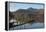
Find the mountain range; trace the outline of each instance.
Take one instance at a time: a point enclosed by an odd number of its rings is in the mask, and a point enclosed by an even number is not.
[[[16,19],[23,16],[24,18],[29,16],[33,18],[31,19],[34,20],[37,22],[44,22],[44,9],[36,9],[29,7],[31,8],[23,9],[18,9],[17,11],[11,12],[9,10],[9,18],[11,19],[13,19],[11,18]],[[26,20],[25,18],[25,21],[28,21],[28,19]],[[21,18],[21,20],[22,20],[22,19]],[[29,21],[30,21],[30,20],[29,19]]]

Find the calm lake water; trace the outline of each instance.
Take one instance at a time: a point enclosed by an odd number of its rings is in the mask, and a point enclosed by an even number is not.
[[[20,26],[17,26],[9,29],[11,30],[15,29],[13,30],[24,29],[35,29],[44,28],[44,24],[42,23],[36,23],[30,24],[28,23]]]

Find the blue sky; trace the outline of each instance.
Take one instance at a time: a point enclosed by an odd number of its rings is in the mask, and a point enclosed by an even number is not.
[[[28,4],[16,3],[10,3],[10,10],[11,12],[15,11],[19,9],[26,9],[31,7],[37,9],[43,9],[43,5],[35,4]]]

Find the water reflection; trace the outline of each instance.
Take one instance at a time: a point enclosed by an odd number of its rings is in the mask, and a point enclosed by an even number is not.
[[[35,23],[31,24],[27,23],[27,24],[22,25],[11,28],[10,29],[10,30],[17,29],[35,29],[40,28],[44,28],[44,24],[42,23]]]

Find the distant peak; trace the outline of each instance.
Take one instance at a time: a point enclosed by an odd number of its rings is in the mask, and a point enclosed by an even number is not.
[[[31,7],[29,8],[27,9],[34,9]]]

